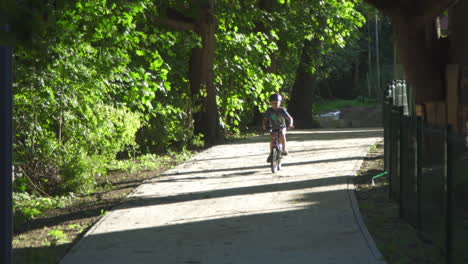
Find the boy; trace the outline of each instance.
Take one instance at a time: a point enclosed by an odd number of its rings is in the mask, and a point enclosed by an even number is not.
[[[293,119],[290,115],[285,108],[281,107],[280,106],[282,100],[282,96],[279,94],[273,94],[269,97],[271,108],[270,106],[264,114],[262,125],[262,129],[266,130],[268,122],[268,127],[272,129],[276,129],[280,130],[280,141],[282,145],[282,155],[287,155],[288,153],[286,146],[286,128],[293,128]],[[274,143],[274,138],[271,133],[270,142],[270,151],[273,147]],[[271,162],[271,158],[269,155],[267,162]]]

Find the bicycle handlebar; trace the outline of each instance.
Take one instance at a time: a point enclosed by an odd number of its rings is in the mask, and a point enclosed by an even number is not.
[[[275,129],[269,128],[267,129],[262,129],[262,134],[265,134],[266,132],[271,133],[275,132],[279,132],[283,129],[281,128]],[[291,129],[295,127],[293,126],[289,127],[284,127],[287,129]]]

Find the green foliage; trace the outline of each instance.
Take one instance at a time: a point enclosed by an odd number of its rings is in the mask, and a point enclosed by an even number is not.
[[[165,160],[153,154],[185,151],[187,147],[203,147],[204,135],[194,134],[193,115],[201,110],[200,98],[207,95],[202,92],[194,94],[190,87],[189,63],[194,48],[201,47],[200,37],[194,32],[177,32],[168,30],[155,23],[169,7],[182,11],[175,1],[109,1],[103,0],[91,1],[77,0],[63,8],[54,8],[46,1],[39,9],[47,7],[47,15],[50,21],[41,23],[34,31],[34,42],[15,47],[14,119],[15,135],[14,149],[15,187],[17,191],[52,195],[70,192],[90,192],[99,178],[104,176],[108,169],[135,170],[153,168]],[[353,1],[281,1],[280,8],[270,11],[260,9],[256,0],[230,1],[217,1],[216,14],[217,22],[214,79],[221,123],[226,133],[237,134],[247,125],[257,123],[256,114],[266,109],[268,95],[279,91],[287,96],[293,84],[298,67],[305,67],[323,78],[334,76],[333,72],[346,67],[345,62],[350,53],[341,52],[364,21]],[[304,40],[319,39],[322,43],[321,50],[327,61],[314,60],[310,65],[300,65],[300,56]],[[22,14],[31,6],[32,14],[40,13],[29,0],[22,6],[15,5],[16,14]],[[187,4],[189,18],[200,18],[200,8]],[[131,162],[115,161],[117,157],[132,157]]]
[[[87,226],[88,225],[74,224],[70,224],[66,227],[69,229],[74,230],[78,230],[78,233],[82,233],[85,229]]]
[[[281,2],[287,8],[278,8],[271,11],[266,11],[258,8],[256,1],[229,1],[229,5],[222,1],[218,5],[219,23],[215,66],[216,86],[221,87],[218,92],[218,100],[222,123],[226,131],[238,133],[245,124],[258,123],[255,119],[255,110],[264,111],[268,105],[266,97],[271,93],[279,91],[286,95],[286,100],[294,84],[296,71],[298,67],[306,68],[319,79],[323,79],[338,75],[350,69],[352,64],[347,62],[358,52],[346,53],[344,47],[356,40],[356,33],[366,20],[356,9],[356,3],[352,1],[329,1],[323,2],[311,1]],[[320,47],[315,47],[323,56],[313,56],[310,65],[300,65],[300,57],[304,43],[313,39],[319,40]]]
[[[327,74],[322,78],[321,85],[328,90],[326,94],[331,98],[333,97],[346,98],[358,96],[364,96],[377,98],[381,98],[384,85],[394,78],[393,61],[393,49],[392,32],[390,20],[377,12],[374,8],[362,4],[357,7],[365,18],[366,22],[360,29],[353,34],[345,49],[341,49],[334,53],[324,54],[326,60],[322,68],[328,69]],[[380,79],[380,87],[379,84],[378,79]]]
[[[33,219],[43,214],[43,211],[58,208],[62,208],[68,205],[73,201],[74,197],[73,195],[57,197],[42,197],[35,195],[31,195],[25,192],[13,192],[13,209],[16,216],[22,217],[26,220]]]
[[[134,172],[146,170],[152,170],[156,169],[172,164],[174,161],[174,156],[176,161],[181,161],[186,159],[191,156],[191,152],[185,150],[178,153],[172,153],[168,155],[163,156],[154,154],[149,154],[138,156],[133,159],[123,160],[114,160],[110,162],[108,166],[108,170],[116,171]]]
[[[114,4],[109,7],[104,0],[84,3],[78,2],[75,9],[58,12],[56,24],[41,34],[51,48],[45,49],[31,49],[19,47],[15,55],[17,79],[14,98],[15,106],[14,120],[16,129],[15,164],[22,169],[23,176],[29,176],[36,185],[47,192],[58,193],[69,191],[87,191],[94,185],[95,177],[104,174],[106,165],[118,152],[135,147],[135,135],[142,124],[142,113],[152,108],[151,101],[155,96],[155,92],[165,85],[155,84],[166,79],[163,63],[156,63],[160,57],[156,51],[149,54],[155,73],[144,70],[140,64],[133,64],[129,53],[138,48],[140,39],[144,34],[134,30],[136,25],[130,22],[133,17],[139,17],[144,7],[144,2],[118,7]]]
[[[201,134],[197,134],[193,136],[190,143],[190,146],[192,146],[196,148],[203,148],[205,145],[205,143],[203,139],[204,136]]]
[[[57,246],[58,244],[67,243],[69,242],[66,235],[62,230],[54,229],[55,230],[51,230],[48,234],[49,240],[48,246]]]

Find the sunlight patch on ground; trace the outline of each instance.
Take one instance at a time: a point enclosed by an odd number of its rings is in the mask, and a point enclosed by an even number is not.
[[[247,216],[258,215],[278,213],[305,210],[311,205],[317,204],[319,202],[307,202],[308,206],[304,205],[297,206],[291,207],[280,208],[260,210],[254,211],[249,210],[243,211],[239,211],[228,213],[218,214],[200,217],[186,218],[179,219],[172,222],[171,221],[171,225],[174,225],[192,223],[206,221],[221,219],[224,219],[232,217]]]
[[[305,210],[321,203],[315,200],[305,198],[307,194],[324,192],[330,190],[330,186],[318,186],[313,188],[307,187],[301,190],[301,195],[297,195],[297,190],[271,190],[266,192],[256,193],[248,193],[244,194],[213,198],[195,195],[195,197],[184,197],[181,202],[176,198],[166,201],[162,200],[160,205],[157,202],[145,204],[137,205],[131,208],[124,207],[120,209],[116,209],[107,216],[107,222],[115,222],[102,229],[95,230],[93,234],[101,234],[149,228],[165,227],[174,225],[201,222],[220,219],[233,218],[243,216],[250,216],[281,213],[294,211]],[[150,221],[129,223],[138,218],[137,215],[144,215],[144,219],[151,219]],[[342,184],[336,186],[336,190],[342,190],[346,189],[346,185]],[[157,199],[159,197],[145,197],[146,200]]]

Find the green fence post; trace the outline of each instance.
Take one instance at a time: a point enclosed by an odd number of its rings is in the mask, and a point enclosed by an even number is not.
[[[402,139],[402,134],[401,130],[403,126],[403,124],[404,106],[400,106],[398,109],[399,115],[399,120],[398,147],[398,166],[399,188],[399,217],[403,219],[404,212],[403,214],[404,203],[403,198],[404,182],[402,178],[403,173],[402,172],[403,168],[401,165],[401,158],[405,155],[403,154]]]
[[[400,145],[400,140],[399,142],[400,136],[400,123],[401,119],[400,114],[400,107],[396,106],[392,106],[391,111],[391,123],[390,128],[391,126],[390,136],[391,140],[390,144],[390,166],[389,171],[390,175],[389,179],[390,185],[390,198],[394,199],[400,203],[399,199],[400,199],[399,187],[400,187],[399,177],[399,173]]]
[[[390,114],[390,102],[388,98],[386,98],[385,100],[384,98],[383,111],[383,115],[384,135],[384,170],[387,171],[389,170],[389,158],[390,152],[389,154],[390,146]]]
[[[423,151],[423,123],[422,118],[418,116],[417,119],[417,151],[416,163],[417,183],[416,181],[417,189],[417,226],[418,230],[421,230],[421,187],[422,173]]]
[[[389,128],[389,133],[388,160],[388,164],[389,180],[389,199],[392,199],[393,195],[392,196],[393,190],[393,170],[394,150],[394,130],[393,113],[393,105],[390,105],[389,110],[389,120],[388,124]]]
[[[445,149],[446,153],[445,158],[445,163],[446,169],[445,174],[446,180],[445,178],[446,208],[445,212],[446,236],[446,259],[448,264],[452,263],[452,241],[453,227],[452,223],[453,203],[453,180],[452,176],[453,158],[453,146],[450,137],[452,130],[451,126],[447,124],[445,139]]]
[[[386,147],[387,151],[386,156],[387,166],[386,171],[390,172],[389,173],[389,199],[392,199],[392,194],[393,190],[392,185],[392,166],[394,142],[394,133],[395,131],[393,119],[394,97],[393,99],[394,94],[393,83],[388,90],[392,91],[392,97],[389,97],[388,100],[387,116],[388,120],[387,123],[388,131],[387,133],[388,139],[386,143],[388,144]]]

